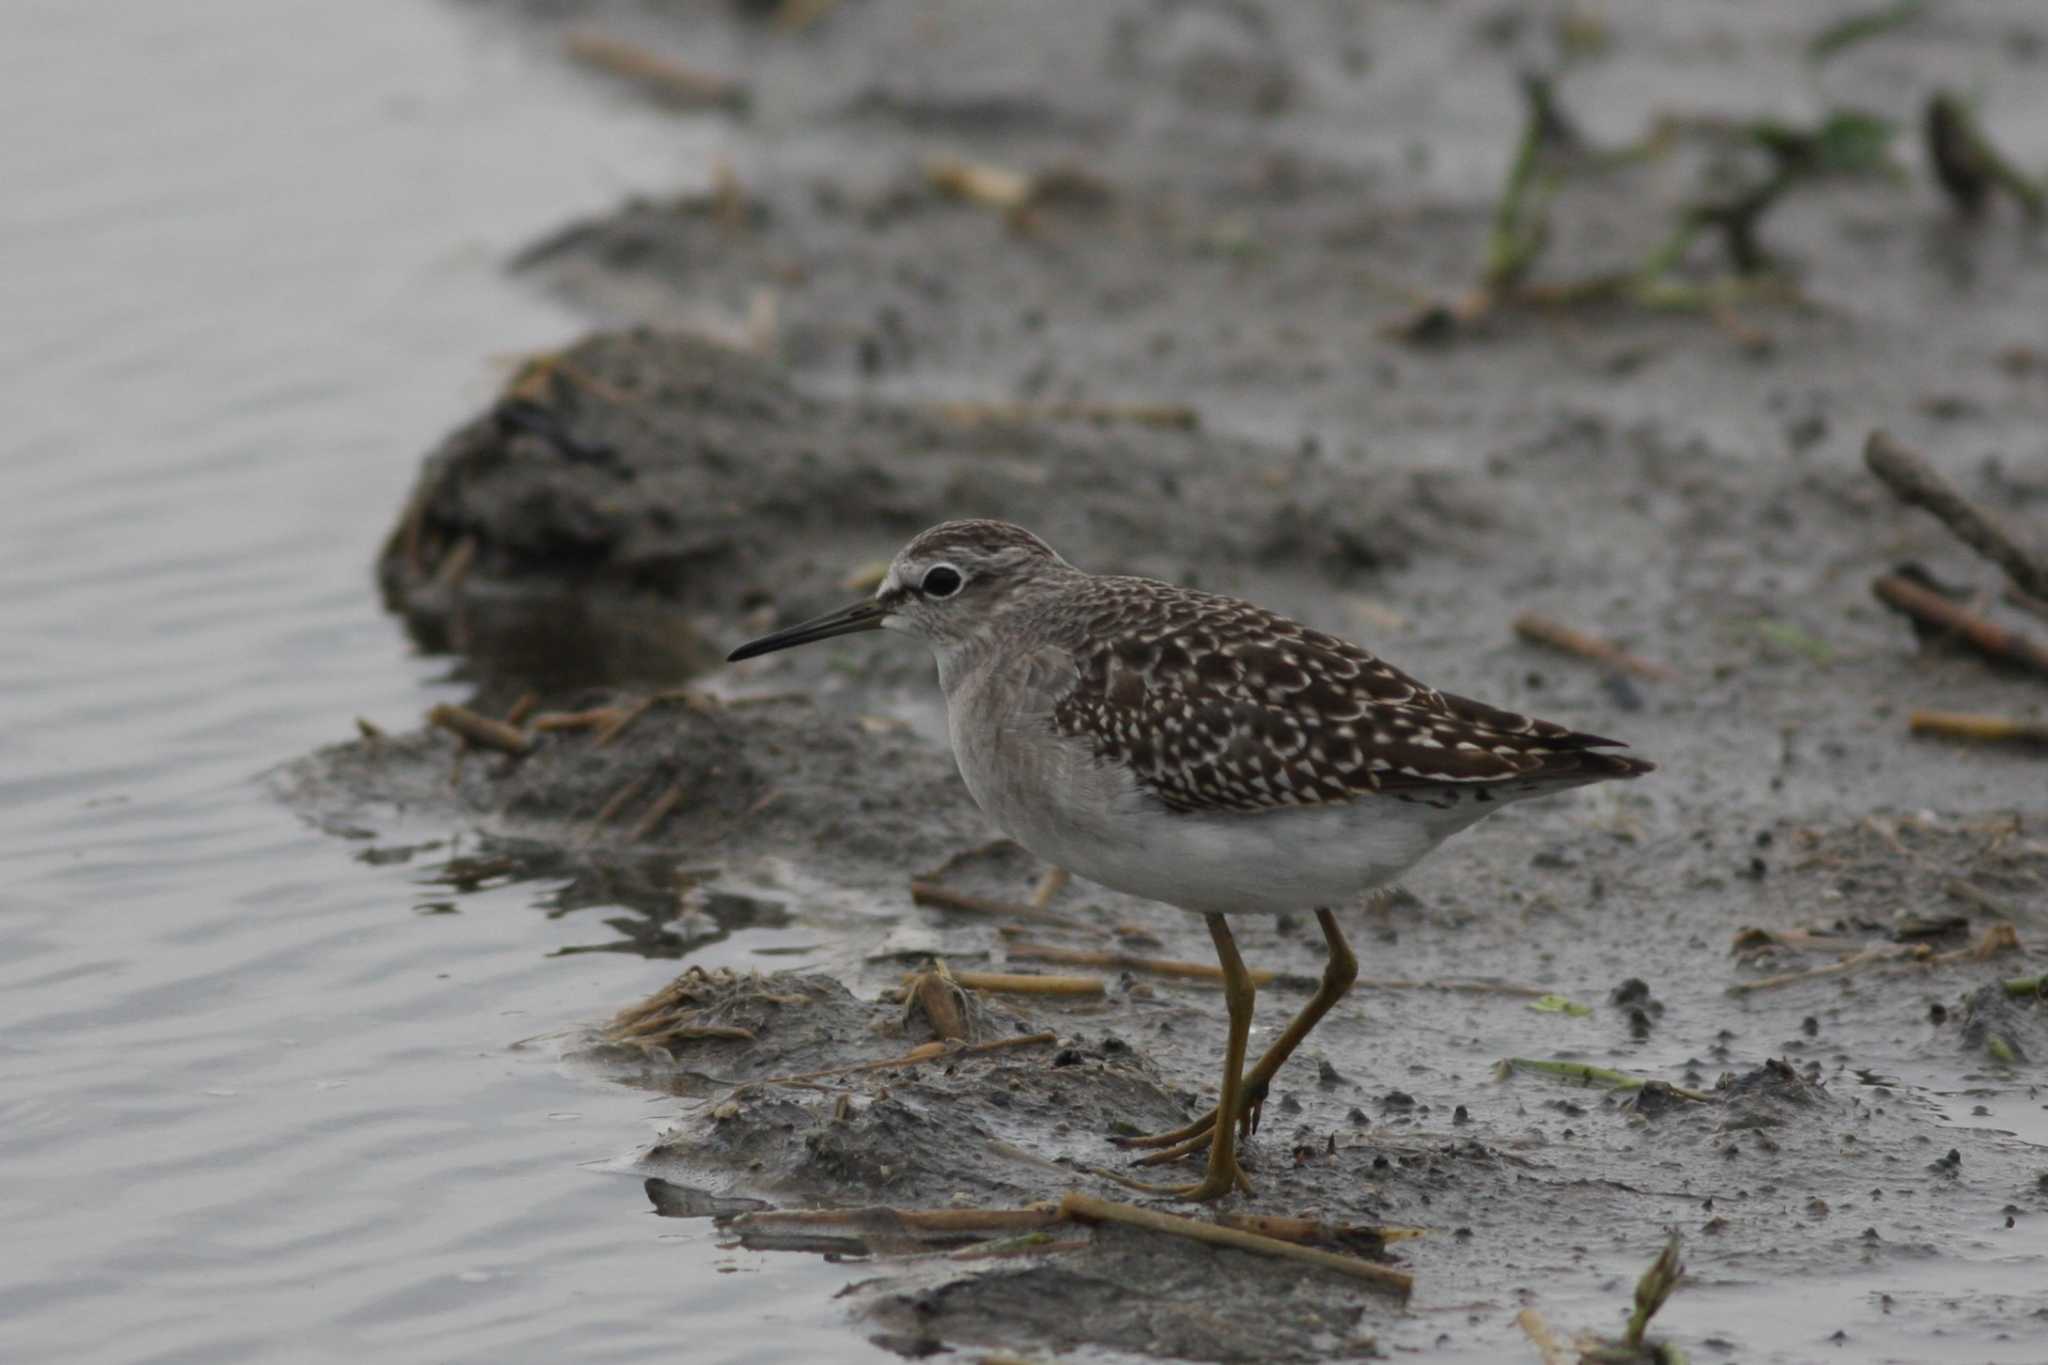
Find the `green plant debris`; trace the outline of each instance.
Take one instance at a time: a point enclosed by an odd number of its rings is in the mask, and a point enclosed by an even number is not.
[[[1487,291],[1502,292],[1513,288],[1541,256],[1549,241],[1548,207],[1563,177],[1546,153],[1572,140],[1571,128],[1556,100],[1553,87],[1547,79],[1530,74],[1522,82],[1526,105],[1524,124],[1489,233],[1482,282]]]
[[[1825,665],[1831,663],[1836,655],[1833,648],[1824,641],[1797,626],[1787,622],[1767,618],[1757,621],[1755,628],[1757,633],[1767,644],[1784,651],[1805,656],[1816,664]]]
[[[2048,994],[2048,973],[2036,976],[2010,979],[2004,980],[2001,984],[2003,989],[2008,996],[2018,997],[2037,996]]]
[[[1896,0],[1896,2],[1871,11],[1850,15],[1822,28],[1807,43],[1806,56],[1809,63],[1822,63],[1865,41],[1891,33],[1916,21],[1926,9],[1925,0]]]
[[[1774,155],[1782,165],[1812,174],[1850,177],[1897,176],[1901,173],[1890,152],[1898,128],[1892,121],[1851,107],[1832,110],[1815,127],[1803,128],[1764,118],[1749,125],[1750,136]]]
[[[2001,1035],[1992,1032],[1985,1037],[1985,1051],[1993,1061],[2006,1066],[2017,1066],[2020,1060],[2018,1053],[2011,1043]]]
[[[1591,1016],[1594,1012],[1593,1007],[1573,1001],[1562,995],[1553,993],[1544,995],[1529,1002],[1527,1008],[1539,1012],[1564,1014],[1576,1018]]]
[[[1648,1078],[1632,1076],[1622,1072],[1585,1063],[1560,1060],[1512,1057],[1501,1060],[1496,1067],[1496,1076],[1503,1081],[1518,1072],[1534,1073],[1568,1081],[1584,1086],[1599,1087],[1616,1092],[1639,1090],[1648,1083]],[[1669,1088],[1671,1093],[1684,1099],[1705,1103],[1710,1097],[1702,1093],[1674,1086]]]

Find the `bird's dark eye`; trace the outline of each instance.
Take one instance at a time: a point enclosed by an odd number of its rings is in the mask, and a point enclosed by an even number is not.
[[[951,595],[959,589],[963,581],[960,573],[950,565],[935,565],[925,573],[920,589],[928,596],[944,598]]]

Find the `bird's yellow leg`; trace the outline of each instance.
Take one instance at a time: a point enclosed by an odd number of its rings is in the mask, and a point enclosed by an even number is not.
[[[1117,1140],[1120,1145],[1132,1148],[1164,1148],[1141,1159],[1138,1164],[1149,1165],[1173,1161],[1209,1146],[1218,1113],[1234,1113],[1239,1138],[1256,1131],[1262,1106],[1274,1076],[1304,1038],[1353,985],[1358,973],[1358,961],[1329,909],[1315,911],[1329,947],[1329,958],[1317,992],[1244,1077],[1236,1106],[1224,1102],[1190,1124],[1169,1133]]]
[[[1240,957],[1226,919],[1221,914],[1206,915],[1223,973],[1229,1028],[1218,1112],[1234,1113],[1239,1110],[1250,1026],[1257,990]],[[1209,1148],[1209,1159],[1203,1180],[1187,1186],[1133,1185],[1144,1192],[1172,1195],[1179,1198],[1202,1201],[1218,1199],[1241,1187],[1248,1195],[1252,1192],[1236,1159],[1236,1135],[1233,1127],[1226,1125],[1218,1130]]]

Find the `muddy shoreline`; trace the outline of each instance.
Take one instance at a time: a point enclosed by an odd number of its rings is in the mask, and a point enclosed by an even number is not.
[[[287,801],[341,834],[445,822],[634,916],[617,947],[678,958],[764,915],[817,925],[820,943],[784,976],[705,978],[693,1008],[731,1033],[627,1051],[590,1040],[581,1064],[680,1098],[674,1129],[637,1159],[659,1209],[1022,1206],[1078,1188],[1113,1197],[1114,1133],[1181,1122],[1210,1094],[1223,1008],[1211,987],[1106,967],[1089,998],[988,997],[975,1035],[1053,1042],[792,1086],[759,1081],[893,1058],[931,1036],[888,992],[934,956],[961,970],[1054,971],[1020,944],[1203,960],[1198,920],[1082,884],[1059,893],[1048,925],[911,904],[913,877],[1015,904],[1045,870],[994,838],[953,777],[926,657],[861,638],[722,670],[725,645],[842,602],[909,533],[952,515],[998,514],[1034,527],[1076,563],[1245,594],[1357,639],[1443,687],[1633,741],[1660,773],[1497,815],[1424,864],[1395,903],[1349,912],[1367,979],[1281,1076],[1249,1155],[1258,1211],[1428,1230],[1388,1250],[1418,1284],[1407,1307],[1269,1261],[1115,1227],[1054,1249],[973,1262],[874,1246],[847,1302],[852,1327],[904,1352],[1092,1348],[1100,1358],[1328,1360],[1404,1350],[1488,1359],[1530,1350],[1515,1315],[1532,1307],[1565,1333],[1614,1330],[1635,1278],[1676,1228],[1690,1273],[1659,1325],[1697,1358],[1911,1357],[1929,1340],[2001,1346],[2048,1308],[1996,1275],[2048,1264],[2044,1006],[2000,984],[2041,974],[2048,933],[2048,799],[2037,752],[1909,737],[1917,707],[2039,716],[2041,684],[1915,632],[1869,595],[1872,579],[1910,561],[2019,626],[1990,569],[1864,471],[1864,435],[1887,426],[2023,529],[2048,521],[2048,366],[2037,369],[2048,257],[2012,215],[1959,223],[1902,135],[1902,177],[1816,185],[1767,224],[1801,298],[1701,314],[1606,304],[1554,314],[1504,309],[1418,345],[1388,322],[1471,286],[1518,119],[1515,66],[1556,56],[1563,29],[1413,8],[1069,6],[967,26],[851,4],[792,34],[724,8],[492,5],[533,43],[591,31],[750,81],[731,128],[731,171],[719,185],[570,226],[521,255],[519,272],[576,303],[600,330],[526,370],[432,454],[377,563],[381,591],[425,645],[459,654],[492,716],[531,693],[524,753],[467,752],[444,731],[371,737],[308,757],[277,778]],[[1998,71],[1982,115],[2015,148],[2048,160],[2048,106],[2013,92],[2037,61],[2024,8],[1986,5],[1804,71],[1791,21],[1680,5],[1604,23],[1601,55],[1572,58],[1558,89],[1595,137],[1617,142],[1666,109],[1803,118],[1851,102],[1902,121],[1958,68]],[[1542,269],[1568,279],[1630,254],[1699,170],[1681,158],[1575,182]],[[1587,629],[1671,670],[1665,679],[1618,676],[1515,636],[1529,610]],[[929,169],[936,154],[1055,177],[1022,216],[953,194]],[[1253,919],[1239,931],[1248,962],[1297,979],[1321,970],[1313,930]],[[1495,1067],[1509,1057],[1585,1063],[1663,1085],[1619,1092]],[[1741,1316],[1789,1283],[1825,1307],[1799,1328]],[[1301,998],[1285,979],[1261,992],[1258,1043]],[[625,729],[535,722],[602,712]],[[1858,966],[1771,984],[1862,952]]]

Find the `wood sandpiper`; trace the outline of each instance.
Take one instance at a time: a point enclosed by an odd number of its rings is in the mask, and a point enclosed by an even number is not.
[[[1357,962],[1331,911],[1398,877],[1451,835],[1510,802],[1653,770],[1650,762],[1599,751],[1620,743],[1431,689],[1357,646],[1248,603],[1141,578],[1090,574],[1071,565],[1030,532],[997,520],[956,520],[923,531],[897,553],[873,599],[757,639],[731,652],[732,661],[843,634],[884,628],[922,639],[935,653],[955,759],[970,794],[994,824],[1042,859],[1115,889],[1204,915],[1222,967],[1230,1027],[1219,1100],[1210,1113],[1177,1131],[1123,1142],[1158,1149],[1145,1162],[1167,1161],[1208,1148],[1206,1176],[1194,1185],[1139,1187],[1198,1201],[1249,1188],[1235,1156],[1279,1067],[1357,977]],[[1245,1066],[1255,987],[1238,953],[1226,915],[1313,910],[1329,945],[1328,965],[1315,995],[1247,1073]]]

